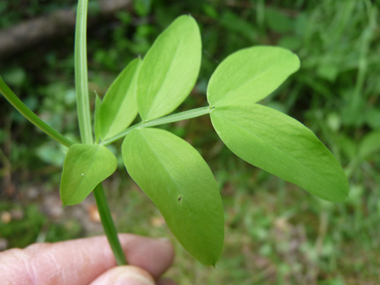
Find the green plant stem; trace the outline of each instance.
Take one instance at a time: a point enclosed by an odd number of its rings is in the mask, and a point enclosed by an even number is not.
[[[93,144],[93,140],[91,122],[88,88],[87,61],[87,47],[86,43],[87,33],[87,22],[88,0],[78,0],[77,17],[76,21],[75,44],[74,54],[75,62],[75,78],[78,118],[82,144]],[[93,190],[104,230],[118,265],[126,265],[126,260],[123,251],[121,247],[106,198],[102,184],[101,183]]]
[[[8,86],[0,76],[0,91],[9,102],[17,110],[27,119],[36,126],[48,135],[58,142],[68,147],[75,144],[66,138],[61,134],[49,126],[44,122],[25,105],[14,93]]]
[[[106,197],[102,183],[100,183],[94,190],[94,194],[95,198],[98,208],[102,224],[106,235],[118,265],[125,265],[127,264],[125,256],[118,238],[117,233],[110,211],[106,198]]]
[[[134,129],[138,129],[160,125],[179,121],[186,120],[204,115],[210,113],[213,107],[207,106],[186,111],[175,114],[160,118],[149,121],[143,121],[139,123],[128,128],[122,132],[117,135],[105,140],[99,144],[103,145],[107,145],[121,138],[125,137],[128,133]]]
[[[75,79],[76,91],[77,107],[79,126],[82,144],[93,144],[93,138],[92,133],[89,100],[88,87],[87,54],[87,47],[86,43],[87,35],[87,22],[88,0],[78,0],[77,16],[76,20],[75,43],[74,55],[75,63]]]

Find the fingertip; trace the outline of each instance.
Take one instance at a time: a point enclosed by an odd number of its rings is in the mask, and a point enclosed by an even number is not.
[[[131,234],[126,235],[120,234],[119,237],[124,251],[127,259],[127,263],[133,265],[140,267],[148,271],[154,278],[158,278],[160,276],[169,268],[172,263],[174,259],[175,254],[173,245],[171,243],[168,239],[158,239],[148,238],[139,236],[129,235]]]
[[[105,285],[103,284],[112,285],[155,285],[154,278],[145,270],[139,267],[129,265],[127,266],[119,266],[111,269],[107,271],[90,284],[93,285]]]

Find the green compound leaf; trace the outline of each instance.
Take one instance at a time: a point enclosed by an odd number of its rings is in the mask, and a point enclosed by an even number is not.
[[[141,58],[136,58],[124,69],[111,85],[105,96],[101,105],[98,118],[99,122],[100,137],[104,140],[118,134],[129,126],[137,115],[137,107],[135,99],[135,89],[137,74],[141,64]]]
[[[136,98],[139,113],[143,120],[151,120],[165,115],[171,112],[181,104],[188,95],[195,84],[199,71],[201,60],[201,41],[199,29],[195,20],[190,16],[180,16],[158,37],[144,58],[137,80]]]
[[[234,104],[236,101],[250,103],[255,103],[263,99],[280,86],[283,81],[293,73],[299,69],[300,65],[298,57],[288,50],[279,47],[261,46],[257,46],[238,51],[228,57],[217,67],[210,80],[207,91],[208,101],[211,106],[220,106]]]
[[[117,158],[106,147],[97,145],[74,144],[69,149],[65,159],[61,181],[60,190],[61,199],[64,206],[77,204],[83,201],[97,185],[112,174],[117,169]]]
[[[323,199],[335,202],[343,201],[347,197],[348,189],[348,182],[344,172],[340,165],[331,153],[308,128],[291,117],[272,109],[258,104],[240,105],[217,107],[211,113],[212,124],[220,137],[229,149],[241,158],[253,165],[263,169],[285,180],[298,185],[313,194]]]
[[[168,225],[181,244],[196,258],[205,265],[214,265],[221,255],[224,237],[224,218],[222,202],[213,174],[204,160],[194,148],[182,139],[164,130],[144,128],[131,131],[126,137],[122,145],[123,159],[128,172],[133,179],[157,206],[163,215]]]

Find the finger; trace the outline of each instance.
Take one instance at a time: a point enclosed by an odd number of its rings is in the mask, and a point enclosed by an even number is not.
[[[93,282],[92,281],[91,285],[122,285],[155,285],[155,282],[152,276],[145,270],[139,267],[133,266],[119,266],[113,268],[109,270],[104,273]]]
[[[13,249],[0,253],[0,275],[4,284],[74,284],[88,284],[103,273],[116,265],[116,263],[109,245],[105,237],[96,237],[92,238],[82,239],[51,244],[35,244],[30,246],[23,250],[19,249]],[[123,249],[126,254],[128,264],[142,267],[156,278],[166,271],[172,262],[174,257],[174,251],[172,246],[168,241],[143,237],[127,234],[120,234],[119,238]]]
[[[169,268],[172,263],[174,259],[174,250],[172,244],[166,239],[155,239],[142,237],[131,239],[128,234],[127,235],[119,236],[119,238],[126,256],[128,264],[138,266],[146,270],[156,279],[160,276]]]
[[[93,282],[89,285],[105,285],[103,284],[112,285],[122,284],[125,285],[176,285],[176,283],[169,279],[161,279],[156,283],[151,275],[145,270],[139,267],[129,265],[127,266],[121,266],[115,267],[107,271],[100,276]]]

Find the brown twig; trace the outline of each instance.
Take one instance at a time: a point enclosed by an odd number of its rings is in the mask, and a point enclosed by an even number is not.
[[[43,16],[26,21],[6,29],[0,31],[0,58],[4,58],[8,56],[14,55],[35,45],[47,39],[59,37],[70,33],[74,33],[76,14],[74,9],[63,9],[54,12],[49,15]],[[88,24],[90,26],[100,20],[103,20],[112,16],[116,12],[123,9],[131,10],[132,6],[132,0],[99,0],[99,14],[89,17]]]

